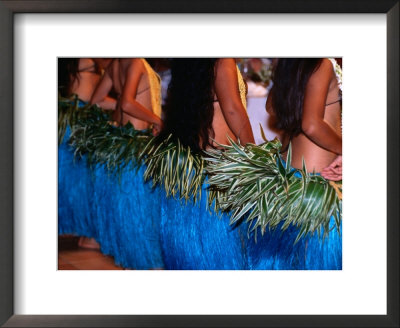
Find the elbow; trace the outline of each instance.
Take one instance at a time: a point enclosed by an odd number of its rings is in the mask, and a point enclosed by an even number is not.
[[[133,102],[128,99],[124,97],[121,100],[120,104],[122,109],[126,109],[129,108],[129,107],[131,104]]]
[[[318,123],[313,120],[305,120],[304,122],[303,120],[301,127],[304,134],[308,136],[313,136],[318,130]]]

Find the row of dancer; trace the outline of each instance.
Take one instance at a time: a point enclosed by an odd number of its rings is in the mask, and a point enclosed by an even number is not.
[[[307,236],[295,245],[296,229],[292,227],[283,233],[271,230],[257,243],[247,237],[245,227],[229,227],[229,215],[218,216],[205,210],[206,197],[202,198],[200,205],[187,204],[165,197],[161,188],[152,188],[142,180],[143,171],[124,170],[119,180],[109,174],[104,166],[96,166],[94,174],[88,171],[78,172],[78,184],[72,182],[69,165],[62,166],[63,158],[71,158],[73,151],[65,141],[59,151],[59,232],[77,234],[97,239],[103,252],[114,256],[116,262],[128,268],[143,269],[157,268],[174,269],[341,269],[341,238],[337,230],[330,231],[328,240],[321,242],[317,236]],[[162,122],[161,115],[160,85],[156,74],[144,59],[116,59],[103,62],[103,74],[100,78],[96,70],[90,73],[95,74],[97,81],[85,87],[84,77],[87,70],[82,68],[82,59],[75,62],[75,73],[67,70],[67,83],[59,83],[67,94],[76,93],[83,101],[95,103],[104,108],[114,110],[114,119],[120,126],[130,122],[137,129],[153,128],[153,133],[162,139],[171,135],[198,153],[228,142],[228,137],[243,144],[255,142],[246,111],[246,86],[233,59],[173,59],[171,69],[172,75]],[[300,168],[303,157],[308,167],[332,180],[341,180],[341,121],[340,82],[336,77],[334,67],[329,59],[279,59],[275,70],[274,83],[266,107],[281,135],[284,153],[290,141],[293,151],[292,166]],[[79,165],[88,170],[83,159]],[[89,90],[86,94],[78,88]]]

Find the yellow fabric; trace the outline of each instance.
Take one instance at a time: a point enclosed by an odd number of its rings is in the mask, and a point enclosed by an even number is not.
[[[161,117],[161,79],[157,73],[152,69],[145,59],[142,59],[144,65],[147,72],[149,83],[150,89],[150,93],[152,108],[153,113],[159,117]]]
[[[337,182],[329,180],[329,184],[334,188],[339,199],[342,200],[342,183]]]
[[[241,100],[243,105],[247,110],[246,92],[246,85],[243,78],[241,73],[238,67],[236,65],[237,69],[237,72],[239,89]]]
[[[336,61],[334,58],[328,58],[331,62],[333,66],[333,67],[336,77],[340,90],[342,91],[342,70],[340,66]]]

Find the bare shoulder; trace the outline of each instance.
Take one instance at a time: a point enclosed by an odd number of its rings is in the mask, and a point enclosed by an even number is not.
[[[137,71],[144,72],[145,68],[143,62],[141,58],[128,58],[130,59],[126,59],[126,67],[127,69]]]
[[[236,63],[234,59],[232,58],[221,58],[217,61],[216,70],[219,71],[226,71],[224,72],[231,71],[236,71]]]
[[[321,64],[318,68],[315,73],[316,73],[319,75],[332,76],[334,73],[332,62],[327,58],[323,58]]]
[[[333,66],[330,60],[326,58],[323,58],[321,63],[319,67],[317,69],[311,76],[309,80],[309,85],[313,85],[316,83],[318,84],[322,82],[325,84],[325,83],[329,83],[333,79],[335,75],[334,76]]]

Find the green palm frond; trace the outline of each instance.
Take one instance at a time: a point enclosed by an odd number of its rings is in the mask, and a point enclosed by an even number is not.
[[[209,208],[213,208],[215,212],[227,211],[231,213],[230,223],[235,224],[247,221],[249,232],[257,236],[257,230],[263,235],[267,229],[278,229],[285,230],[290,226],[296,226],[299,231],[296,241],[305,236],[316,232],[324,238],[330,230],[330,218],[334,216],[336,228],[339,230],[341,222],[341,186],[327,181],[320,176],[309,173],[303,160],[303,168],[299,170],[291,168],[291,147],[289,147],[286,164],[280,156],[281,143],[276,139],[258,146],[251,144],[243,146],[229,139],[231,144],[207,151],[205,158],[185,147],[171,136],[162,141],[153,137],[149,131],[138,131],[129,123],[122,127],[116,127],[110,124],[110,115],[97,106],[83,105],[75,96],[68,99],[59,98],[59,123],[58,127],[59,143],[63,140],[67,126],[71,129],[69,144],[74,148],[75,156],[81,156],[85,154],[90,165],[103,164],[112,172],[118,172],[127,165],[137,169],[140,165],[146,164],[144,180],[152,180],[153,186],[159,184],[163,186],[167,196],[196,202],[201,196],[201,190],[207,174],[209,183],[208,198]]]
[[[79,100],[76,94],[68,98],[64,98],[59,96],[58,101],[58,138],[59,144],[61,144],[65,135],[68,125],[72,130],[78,122],[91,124],[94,122],[108,122],[110,119],[110,113],[102,110],[102,109],[95,105],[86,104]]]
[[[191,198],[195,203],[201,196],[201,189],[204,179],[204,162],[202,156],[191,152],[190,148],[182,145],[179,140],[173,140],[171,135],[163,141],[156,139],[151,140],[143,150],[140,158],[143,159],[147,167],[144,176],[145,180],[152,179],[153,186],[159,184],[163,186],[167,196],[171,196],[177,199],[184,199],[187,201]]]
[[[230,145],[221,150],[208,151],[206,171],[209,176],[210,191],[208,201],[210,207],[213,203],[214,210],[228,211],[232,213],[230,223],[234,224],[240,221],[248,222],[249,233],[254,232],[256,237],[258,228],[263,236],[267,228],[275,230],[279,226],[283,231],[292,225],[297,227],[299,231],[296,241],[308,234],[324,231],[323,237],[327,235],[332,227],[329,226],[331,216],[335,217],[336,226],[339,231],[341,218],[341,202],[334,187],[326,180],[320,176],[308,173],[304,163],[302,171],[291,168],[291,146],[289,146],[286,164],[281,158],[280,153],[281,143],[276,139],[258,146],[251,144],[243,146],[230,140]]]
[[[97,122],[93,124],[77,124],[72,131],[70,139],[70,144],[75,148],[75,156],[87,155],[89,165],[100,164],[105,165],[111,171],[119,170],[129,165],[136,169],[141,165],[139,158],[142,151],[152,138],[150,131],[143,131],[135,130],[133,126],[129,123],[122,127],[115,127],[106,122]]]
[[[139,155],[152,137],[150,131],[143,131],[135,130],[131,123],[121,127],[116,127],[110,124],[110,113],[104,111],[96,105],[85,105],[79,104],[79,99],[75,96],[68,98],[59,98],[59,143],[63,140],[67,126],[71,128],[71,134],[68,142],[74,149],[75,157],[81,157],[86,153],[89,165],[93,165],[97,163],[106,165],[110,171],[118,171],[127,165],[131,165],[137,168],[140,164],[138,161]]]

